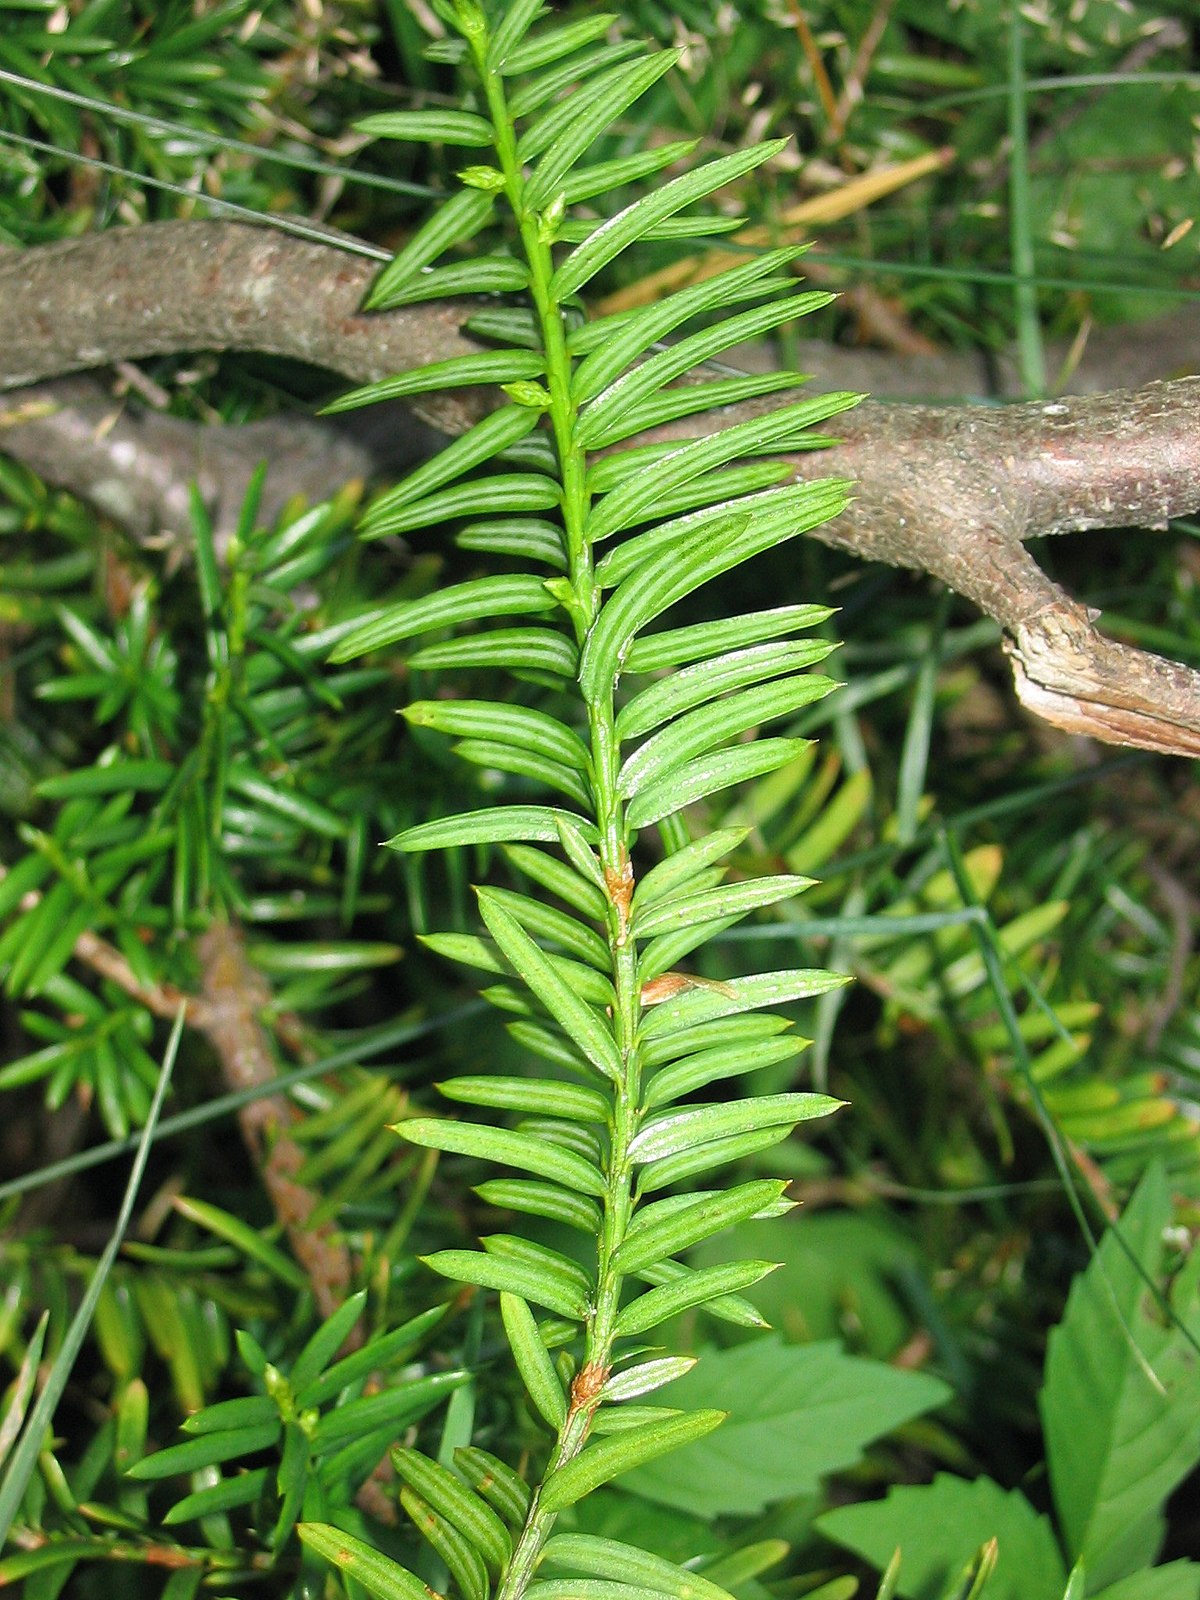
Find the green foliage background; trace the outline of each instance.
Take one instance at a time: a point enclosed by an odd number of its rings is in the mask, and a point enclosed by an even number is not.
[[[456,764],[441,736],[395,718],[395,705],[438,694],[420,662],[325,665],[360,616],[479,576],[481,557],[426,531],[360,548],[354,489],[262,528],[250,502],[234,545],[219,552],[197,506],[194,567],[132,551],[117,530],[0,457],[0,959],[5,989],[2,1353],[12,1449],[39,1361],[54,1359],[117,1215],[120,1164],[88,1164],[146,1124],[170,1026],[72,958],[82,931],[102,932],[145,985],[197,988],[196,937],[214,914],[244,922],[284,1071],[294,1070],[302,1178],[352,1245],[360,1294],[344,1322],[323,1320],[240,1144],[209,1047],[185,1037],[160,1127],[135,1217],[33,1474],[0,1575],[35,1597],[99,1593],[355,1594],[295,1538],[297,1442],[341,1526],[440,1585],[440,1569],[362,1488],[398,1439],[445,1463],[481,1447],[519,1468],[542,1435],[484,1297],[452,1301],[417,1257],[472,1245],[490,1215],[469,1188],[484,1169],[399,1144],[387,1129],[455,1074],[520,1070],[514,1044],[419,934],[478,931],[470,882],[536,883],[534,857],[477,846],[437,862],[378,851],[376,841],[494,794],[495,773]],[[847,685],[787,726],[820,744],[739,793],[710,800],[699,827],[748,827],[737,875],[786,870],[821,880],[802,900],[727,931],[700,958],[709,979],[781,965],[852,971],[856,985],[788,1010],[814,1049],[753,1074],[755,1093],[825,1089],[852,1104],[833,1125],[782,1147],[800,1216],[746,1222],[688,1257],[698,1269],[745,1257],[784,1264],[751,1295],[773,1336],[684,1314],[665,1343],[709,1356],[668,1395],[732,1412],[727,1429],[597,1491],[574,1511],[574,1530],[691,1562],[739,1597],[872,1594],[896,1544],[905,1549],[897,1593],[1154,1600],[1198,1595],[1195,1518],[1177,1489],[1197,1460],[1194,1257],[1200,1020],[1189,926],[1196,814],[1184,765],[1079,748],[1039,732],[1011,706],[993,629],[915,580],[798,543],[738,574],[729,610],[796,600],[838,605],[833,674]],[[1114,1],[1026,16],[1017,60],[1004,4],[804,7],[836,94],[877,21],[861,102],[833,138],[791,5],[637,2],[628,27],[686,51],[598,153],[616,160],[661,139],[699,138],[708,157],[787,135],[797,154],[743,180],[737,198],[767,223],[807,188],[950,144],[944,172],[820,234],[821,287],[872,286],[927,338],[990,355],[1099,322],[1161,314],[1196,292],[1195,234],[1162,247],[1197,210],[1191,15]],[[416,5],[91,4],[0,6],[0,239],[16,247],[225,205],[330,223],[393,250],[450,179],[435,150],[350,134],[356,119],[458,94]],[[1097,537],[1052,559],[1114,634],[1196,660],[1194,527],[1150,539]],[[335,394],[326,377],[247,356],[147,363],[179,417],[235,421]],[[1126,1254],[1110,1234],[1095,1259],[1062,1184],[1074,1151],[1087,1158],[1082,1214],[1125,1205]],[[1020,93],[1031,118],[1028,167],[1005,160],[1004,133]],[[800,327],[849,342],[861,313],[846,299]],[[610,291],[680,252],[662,241],[601,285]],[[235,1498],[200,1500],[220,1463],[245,1463]],[[1038,282],[1033,300],[1012,279],[1023,246]],[[566,1230],[548,1219],[538,1241],[569,1252]],[[339,1353],[359,1313],[372,1344]],[[976,1552],[995,1534],[1001,1551],[990,1577]],[[64,1155],[53,1185],[29,1180]]]

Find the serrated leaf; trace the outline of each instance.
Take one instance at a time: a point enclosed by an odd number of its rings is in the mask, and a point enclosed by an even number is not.
[[[1007,1492],[985,1476],[971,1482],[940,1473],[930,1485],[894,1487],[884,1500],[839,1508],[819,1518],[816,1526],[827,1537],[882,1569],[898,1546],[903,1551],[898,1593],[907,1596],[941,1593],[948,1576],[963,1571],[987,1540],[998,1538],[999,1558],[986,1593],[991,1600],[1061,1600],[1066,1574],[1048,1518],[1038,1515],[1018,1491]]]
[[[418,670],[474,669],[495,667],[517,672],[523,669],[549,673],[568,678],[573,677],[578,665],[578,651],[564,636],[548,629],[527,628],[523,629],[501,629],[426,646],[409,658],[409,666]]]
[[[331,1525],[319,1523],[302,1523],[296,1528],[302,1543],[317,1553],[379,1600],[430,1600],[430,1589],[410,1572],[360,1539]]]
[[[1075,1278],[1061,1324],[1049,1334],[1044,1387],[1039,1397],[1053,1493],[1068,1552],[1086,1564],[1090,1590],[1113,1583],[1152,1561],[1161,1539],[1161,1510],[1172,1491],[1195,1466],[1200,1428],[1200,1390],[1195,1379],[1195,1353],[1181,1330],[1163,1326],[1145,1307],[1146,1290],[1138,1266],[1154,1280],[1161,1271],[1163,1231],[1171,1219],[1170,1190],[1161,1164],[1149,1168],[1118,1224],[1126,1246],[1124,1250],[1110,1228],[1087,1270]],[[1147,1364],[1161,1389],[1147,1377]]]
[[[539,1503],[549,1513],[573,1504],[601,1485],[655,1457],[710,1434],[725,1418],[725,1411],[707,1410],[673,1418],[642,1428],[629,1430],[591,1444],[578,1456],[552,1472],[544,1482]]]
[[[575,1192],[547,1184],[515,1179],[488,1180],[474,1187],[474,1193],[487,1203],[498,1208],[546,1218],[595,1237],[601,1227],[601,1212],[595,1202]]]
[[[566,258],[551,279],[551,292],[560,300],[582,288],[591,278],[650,227],[750,172],[784,148],[786,139],[759,144],[709,162],[669,182],[622,210]]]
[[[514,293],[523,290],[529,285],[527,269],[513,257],[497,254],[472,257],[467,260],[422,271],[396,288],[381,292],[378,282],[372,294],[370,309],[382,311],[430,300],[480,294]]]
[[[607,1120],[609,1108],[606,1097],[586,1086],[535,1078],[482,1075],[457,1077],[436,1083],[437,1090],[446,1098],[459,1102],[520,1111],[603,1125]]]
[[[647,1110],[673,1102],[682,1096],[710,1083],[764,1069],[802,1053],[811,1041],[794,1034],[782,1038],[719,1047],[694,1053],[658,1071],[651,1080],[643,1097],[643,1107]]]
[[[615,1332],[618,1338],[639,1335],[692,1307],[705,1306],[750,1287],[777,1268],[779,1264],[765,1261],[739,1261],[693,1270],[672,1262],[673,1270],[667,1275],[660,1266],[653,1271],[669,1280],[631,1300],[618,1315]],[[754,1321],[745,1325],[766,1326],[757,1315]],[[640,1275],[649,1278],[652,1270],[647,1267]]]
[[[475,189],[462,189],[447,200],[417,231],[374,281],[364,303],[364,310],[375,310],[395,303],[395,296],[413,283],[424,269],[452,246],[475,235],[485,225],[494,208],[494,196]]]
[[[847,982],[848,978],[819,969],[787,969],[744,977],[711,988],[706,985],[686,988],[645,1013],[640,1030],[640,1039],[647,1040],[760,1007],[777,1005],[822,994]]]
[[[576,353],[585,341],[590,353],[577,365],[572,380],[572,395],[578,406],[594,399],[633,362],[685,321],[716,306],[727,306],[743,295],[767,292],[759,285],[802,253],[802,247],[789,247],[759,254],[746,262],[668,296],[649,306],[586,324],[569,346]]]
[[[526,186],[526,201],[533,209],[540,209],[552,200],[563,179],[594,141],[678,61],[680,52],[667,50],[616,67],[602,78],[591,82],[572,97],[574,112],[560,132],[546,145]],[[518,159],[529,160],[528,145],[531,141],[518,142]],[[561,301],[571,289],[558,290],[556,282],[555,289]]]
[[[424,498],[492,458],[530,433],[537,423],[537,413],[517,404],[498,408],[453,441],[372,503],[361,527],[365,537],[377,523],[390,519],[396,510]]]
[[[491,144],[493,128],[485,118],[469,112],[437,109],[407,112],[387,112],[372,114],[357,120],[352,124],[355,132],[378,138],[389,138],[413,142],[442,142],[465,147],[477,147]]]
[[[430,630],[499,616],[556,610],[557,602],[539,578],[522,575],[507,575],[469,580],[417,599],[401,602],[362,622],[338,642],[328,659],[338,664]]]
[[[758,1180],[736,1186],[728,1191],[701,1197],[689,1197],[686,1204],[670,1207],[662,1214],[657,1206],[647,1207],[635,1220],[613,1258],[613,1268],[623,1273],[633,1273],[664,1258],[676,1255],[729,1226],[752,1217],[781,1196],[787,1180]]]
[[[491,934],[519,975],[581,1051],[603,1075],[620,1082],[623,1072],[622,1058],[610,1031],[595,1010],[581,1001],[556,968],[555,962],[542,951],[489,890],[479,890],[478,895],[481,912]]]
[[[523,1299],[508,1293],[501,1295],[500,1302],[502,1320],[518,1371],[533,1404],[542,1417],[556,1433],[562,1427],[567,1411],[566,1398],[553,1364],[528,1305]]]
[[[411,1143],[449,1153],[471,1156],[533,1173],[584,1194],[602,1197],[606,1189],[602,1175],[580,1156],[547,1142],[516,1131],[432,1118],[414,1118],[395,1125],[395,1131]]]
[[[638,640],[628,653],[624,669],[630,673],[648,673],[698,660],[717,656],[721,652],[735,647],[740,648],[819,624],[832,614],[829,608],[809,605],[794,605],[662,632]]]
[[[696,894],[675,896],[651,906],[634,919],[634,933],[641,939],[716,919],[739,918],[751,912],[794,897],[813,885],[814,880],[798,875],[778,874],[732,884],[725,884]]]
[[[513,704],[482,701],[431,700],[414,702],[403,708],[402,714],[410,724],[465,738],[476,738],[514,745],[586,774],[591,764],[587,749],[577,734],[546,713]]]
[[[572,1281],[537,1267],[496,1255],[464,1250],[444,1250],[420,1258],[432,1270],[455,1281],[511,1294],[544,1306],[562,1316],[578,1321],[587,1314],[587,1302]]]
[[[640,829],[675,813],[687,806],[733,785],[760,777],[784,765],[807,747],[808,740],[768,738],[687,761],[656,782],[648,784],[632,801],[626,812],[627,825],[632,829]]]
[[[544,357],[537,352],[524,350],[499,350],[474,353],[424,364],[392,377],[347,392],[321,408],[321,415],[336,414],[367,405],[430,392],[471,385],[494,384],[541,377],[545,369]]]
[[[815,1493],[825,1476],[856,1467],[868,1445],[952,1397],[947,1385],[928,1375],[899,1370],[880,1362],[847,1355],[835,1342],[791,1346],[773,1335],[723,1350],[707,1350],[694,1370],[672,1387],[670,1402],[682,1405],[706,1405],[718,1394],[732,1400],[727,1428],[702,1449],[688,1449],[668,1463],[640,1470],[627,1486],[634,1492],[703,1517],[758,1515],[773,1501]],[[940,1519],[931,1508],[927,1527],[955,1528],[954,1518]],[[899,1541],[893,1539],[884,1560]]]
[[[512,1545],[508,1530],[495,1512],[450,1471],[409,1448],[398,1447],[391,1452],[391,1459],[399,1476],[430,1505],[456,1527],[480,1554],[494,1575],[498,1575],[511,1555]]]
[[[793,403],[679,445],[656,462],[653,474],[631,476],[591,508],[585,527],[587,537],[596,543],[642,520],[650,509],[668,501],[671,492],[739,457],[770,452],[797,431],[855,405],[862,397],[856,394],[832,393]]]
[[[559,834],[556,821],[565,814],[544,806],[496,806],[479,811],[461,814],[410,827],[386,842],[388,847],[408,853],[482,843],[535,842],[558,842]],[[594,827],[581,818],[572,818],[574,822],[594,835]]]
[[[498,474],[479,479],[471,479],[412,503],[387,511],[371,510],[364,519],[360,532],[362,539],[373,539],[410,531],[456,518],[474,516],[482,512],[518,512],[547,510],[559,505],[561,490],[554,480],[539,472]]]
[[[545,1545],[542,1558],[544,1564],[575,1569],[582,1573],[622,1580],[676,1600],[730,1600],[728,1593],[703,1575],[676,1565],[630,1544],[585,1533],[560,1533],[552,1536]],[[683,1364],[689,1368],[696,1364],[688,1358]],[[656,1362],[645,1365],[661,1366],[665,1364]]]

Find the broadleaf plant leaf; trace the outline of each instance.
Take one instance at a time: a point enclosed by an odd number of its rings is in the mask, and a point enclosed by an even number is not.
[[[1019,1491],[1006,1491],[985,1476],[969,1481],[940,1473],[930,1485],[894,1487],[884,1500],[839,1508],[817,1519],[821,1533],[882,1570],[898,1547],[902,1556],[897,1593],[905,1597],[940,1595],[949,1579],[958,1578],[988,1540],[998,1540],[998,1561],[986,1588],[990,1600],[1061,1600],[1068,1577],[1049,1520],[1037,1513]]]
[[[1161,1541],[1166,1498],[1195,1466],[1200,1432],[1200,1393],[1195,1380],[1196,1355],[1183,1329],[1166,1326],[1148,1312],[1143,1271],[1152,1281],[1160,1274],[1164,1231],[1171,1218],[1170,1191],[1162,1167],[1155,1163],[1146,1174],[1118,1223],[1126,1249],[1110,1229],[1089,1267],[1075,1279],[1061,1324],[1050,1333],[1040,1402],[1055,1505],[1071,1556],[1084,1561],[1090,1586],[1101,1587],[1131,1575],[1152,1560]]]
[[[668,1404],[706,1405],[719,1393],[731,1409],[725,1427],[700,1448],[690,1448],[657,1465],[642,1468],[628,1480],[627,1487],[660,1503],[708,1517],[757,1514],[777,1500],[814,1492],[828,1475],[854,1467],[868,1445],[952,1398],[948,1387],[937,1379],[845,1353],[833,1342],[792,1346],[771,1335],[727,1350],[707,1350],[694,1370],[662,1392]]]

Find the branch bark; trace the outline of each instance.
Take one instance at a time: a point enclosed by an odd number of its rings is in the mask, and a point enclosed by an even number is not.
[[[234,924],[215,919],[196,945],[203,983],[198,1024],[216,1051],[227,1086],[235,1090],[254,1088],[264,1091],[238,1113],[243,1138],[268,1192],[277,1218],[284,1227],[294,1254],[309,1278],[318,1309],[326,1319],[343,1303],[350,1289],[352,1262],[346,1242],[330,1221],[313,1221],[320,1196],[297,1179],[304,1162],[304,1154],[289,1130],[298,1116],[290,1099],[269,1089],[278,1075],[270,1039],[261,1017],[271,998],[267,983],[247,959],[242,932]],[[355,1328],[347,1345],[353,1348],[362,1342],[362,1328]]]
[[[1192,307],[1132,340],[1111,330],[1093,337],[1071,379],[1074,398],[994,409],[868,402],[838,421],[841,442],[833,450],[794,457],[797,476],[851,475],[859,483],[852,511],[814,535],[863,557],[928,572],[974,602],[1004,627],[1018,694],[1028,709],[1073,732],[1170,753],[1200,755],[1200,673],[1104,638],[1091,614],[1046,577],[1023,546],[1034,537],[1106,526],[1155,525],[1200,508],[1200,379],[1151,382],[1166,373],[1200,371],[1200,309]],[[464,306],[436,303],[368,317],[357,309],[375,268],[359,257],[263,228],[215,222],[180,222],[116,231],[0,257],[0,390],[22,390],[0,413],[5,446],[60,484],[83,491],[143,535],[181,486],[169,460],[219,486],[238,487],[230,452],[275,455],[276,433],[227,430],[201,448],[168,417],[119,418],[103,437],[94,422],[96,399],[55,385],[32,393],[23,387],[112,362],[191,350],[254,350],[300,358],[360,383],[474,348],[461,331]],[[882,393],[978,393],[981,379],[970,359],[838,351],[802,346],[802,360],[820,373],[817,388],[869,388]],[[331,481],[372,472],[380,459],[380,441],[327,433],[302,418],[288,429],[323,493]],[[476,390],[414,402],[416,415],[443,433],[460,433],[492,401]],[[132,484],[120,463],[144,459],[153,448],[160,464]]]

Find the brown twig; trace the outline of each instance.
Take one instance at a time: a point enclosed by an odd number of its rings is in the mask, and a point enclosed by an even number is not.
[[[116,947],[90,930],[79,936],[73,950],[74,957],[99,976],[111,982],[158,1018],[174,1021],[182,1004],[188,1025],[208,1038],[217,1056],[225,1085],[232,1090],[263,1090],[237,1112],[241,1132],[296,1257],[309,1277],[316,1305],[326,1318],[346,1299],[353,1271],[348,1248],[331,1224],[311,1222],[320,1197],[297,1180],[304,1153],[287,1131],[298,1115],[290,1099],[269,1089],[278,1075],[273,1050],[261,1017],[271,998],[266,982],[247,959],[240,930],[227,922],[215,921],[196,944],[202,979],[201,994],[192,996],[167,983],[145,984]],[[354,1348],[361,1342],[361,1330],[355,1329],[347,1343]],[[21,902],[24,910],[40,898],[35,890]]]
[[[996,409],[867,403],[838,420],[841,442],[834,450],[796,457],[796,475],[844,474],[858,481],[853,508],[814,535],[863,557],[928,572],[973,601],[1005,629],[1018,693],[1026,706],[1060,727],[1115,742],[1179,754],[1200,755],[1200,673],[1102,637],[1091,614],[1044,575],[1023,546],[1035,536],[1109,526],[1157,525],[1200,508],[1200,380],[1145,381],[1165,371],[1200,370],[1200,309],[1188,306],[1163,329],[1120,339],[1121,365],[1114,367],[1117,339],[1094,334],[1071,380],[1083,398]],[[194,349],[256,349],[300,357],[360,382],[474,348],[460,329],[465,307],[437,303],[369,317],[357,310],[374,268],[339,249],[237,224],[169,223],[108,233],[0,258],[0,390],[115,360]],[[925,381],[932,357],[903,362],[871,352],[843,352],[821,383],[896,391],[898,372]],[[493,397],[477,389],[429,397],[414,406],[425,421],[451,434],[474,422]],[[1129,392],[1090,394],[1117,370],[1128,375]],[[6,445],[49,420],[44,414],[4,430]],[[961,389],[978,389],[968,369],[959,368]],[[743,408],[714,420],[726,423],[752,413]]]
[[[875,53],[883,37],[895,0],[878,0],[875,10],[857,46],[840,95],[825,134],[826,140],[832,144],[838,143],[844,134],[854,110],[863,101],[865,81]]]
[[[76,941],[73,952],[75,958],[98,975],[112,982],[135,1001],[160,1019],[174,1021],[182,1004],[187,1024],[205,1031],[207,1018],[203,1002],[170,984],[146,985],[137,977],[129,963],[117,948],[92,931],[84,931]]]
[[[789,0],[789,8],[803,52],[810,68],[827,123],[832,123],[837,113],[836,97],[819,48],[816,43],[803,8],[797,0]]]
[[[262,1175],[278,1219],[284,1225],[294,1255],[306,1272],[320,1313],[327,1318],[345,1300],[353,1273],[349,1248],[330,1222],[312,1223],[319,1197],[295,1177],[305,1161],[302,1150],[288,1131],[298,1116],[293,1103],[280,1093],[262,1092],[238,1112],[243,1138]],[[247,959],[242,934],[234,924],[216,919],[198,942],[197,953],[201,968],[203,1011],[199,1025],[218,1054],[226,1083],[233,1090],[258,1089],[268,1092],[277,1075],[274,1053],[261,1017],[271,994],[261,975]],[[362,1342],[359,1329],[351,1342]]]

